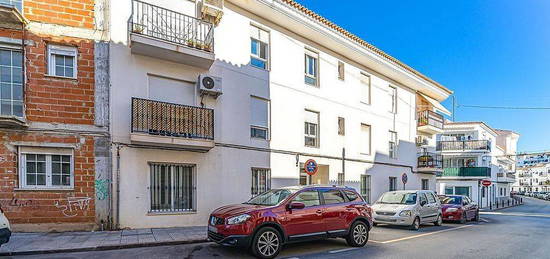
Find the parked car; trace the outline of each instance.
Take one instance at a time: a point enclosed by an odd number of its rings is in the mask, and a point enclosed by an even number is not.
[[[321,238],[340,237],[345,238],[349,246],[360,247],[367,243],[372,223],[372,210],[359,194],[351,188],[331,186],[297,186],[270,190],[261,194],[242,204],[231,205],[218,208],[211,213],[208,224],[208,238],[219,244],[249,248],[254,255],[261,258],[273,258],[277,256],[284,244],[294,242],[312,240]]]
[[[477,204],[473,202],[470,198],[466,196],[456,195],[443,195],[439,196],[442,208],[443,218],[444,221],[458,221],[463,224],[468,220],[479,221],[479,208]]]
[[[11,235],[12,232],[11,231],[10,224],[7,218],[4,214],[3,208],[0,205],[0,245],[4,244],[8,242],[9,242]]]
[[[442,212],[440,202],[436,195],[433,191],[425,190],[408,190],[404,191],[393,191],[384,193],[372,207],[374,214],[374,224],[386,224],[408,226],[413,230],[418,230],[421,224],[429,223],[433,223],[437,226],[442,225]]]

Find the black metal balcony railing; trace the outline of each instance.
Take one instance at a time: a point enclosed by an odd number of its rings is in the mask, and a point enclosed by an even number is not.
[[[433,168],[437,169],[438,168],[442,168],[442,160],[443,162],[442,156],[434,153],[426,152],[421,152],[423,153],[418,153],[418,157],[417,162],[418,162],[417,167],[420,168]]]
[[[153,135],[212,140],[214,139],[214,111],[210,109],[163,102],[137,98],[132,98],[132,113],[131,132],[145,133]]]
[[[439,129],[443,129],[444,121],[444,120],[443,116],[434,112],[429,110],[425,110],[425,111],[418,112],[417,117],[418,115],[418,120],[417,125],[418,127],[423,126],[431,126],[435,127]]]
[[[436,150],[441,151],[465,150],[472,151],[490,151],[491,149],[491,145],[490,141],[486,140],[469,140],[465,141],[438,141],[437,144]]]
[[[198,49],[209,52],[213,52],[214,42],[214,30],[212,24],[190,16],[137,0],[132,0],[132,14],[129,21],[129,29],[131,33],[139,34],[185,46]]]

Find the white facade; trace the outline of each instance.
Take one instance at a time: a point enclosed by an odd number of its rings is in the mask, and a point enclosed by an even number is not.
[[[445,126],[445,131],[437,136],[438,142],[438,149],[442,152],[444,172],[437,180],[437,188],[439,193],[467,195],[483,207],[487,207],[509,197],[512,185],[515,180],[516,149],[519,135],[513,132],[504,130],[494,130],[484,123],[480,122],[447,122]],[[481,180],[491,180],[491,185],[485,188],[481,185]]]
[[[535,192],[550,191],[550,165],[547,154],[534,154],[532,155],[526,154],[518,157],[522,161],[518,163],[516,178],[516,181],[514,185],[513,190],[520,192]]]
[[[416,172],[417,152],[416,97],[421,92],[439,101],[445,100],[451,92],[362,46],[282,1],[225,1],[223,16],[215,28],[214,63],[208,68],[181,63],[175,58],[152,53],[148,56],[133,41],[132,34],[144,32],[142,27],[127,28],[132,9],[130,0],[111,1],[111,30],[111,130],[113,143],[115,191],[118,195],[114,206],[120,228],[164,227],[204,225],[210,212],[221,205],[246,201],[253,195],[253,169],[268,172],[266,189],[299,184],[303,163],[313,158],[319,166],[318,173],[305,182],[313,184],[331,184],[342,183],[362,191],[371,202],[390,189],[390,177],[394,177],[397,189],[421,189],[423,182],[435,190],[435,174]],[[132,112],[132,98],[137,98],[214,109],[214,140],[181,140],[181,136],[166,136],[166,132],[152,134],[131,132],[133,120],[142,118]],[[223,94],[216,98],[199,95],[196,85],[200,73],[222,78]],[[268,44],[267,52],[253,56],[267,62],[267,70],[251,66],[251,32],[259,28],[263,31],[260,40]],[[195,2],[179,0],[146,1],[194,17],[199,17],[200,11]],[[310,74],[315,76],[317,86],[307,84],[304,76],[306,54],[315,56],[317,65]],[[167,188],[177,189],[157,182],[192,184],[185,195],[156,190]],[[267,139],[259,138],[250,136],[252,129],[267,130]],[[152,49],[166,47],[166,42],[154,40]],[[192,180],[177,180],[191,172]],[[175,51],[187,52],[187,46],[179,46]],[[403,174],[407,175],[408,183],[404,186],[401,180]],[[344,129],[339,135],[339,116]],[[306,147],[307,134],[311,145]],[[195,51],[194,56],[206,55]],[[341,159],[345,148],[345,162]],[[209,59],[201,56],[201,62]]]

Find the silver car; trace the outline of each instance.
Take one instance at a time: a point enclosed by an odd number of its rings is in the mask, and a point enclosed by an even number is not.
[[[393,191],[384,193],[372,207],[374,214],[374,224],[386,224],[408,226],[413,230],[418,230],[421,224],[429,223],[433,223],[437,226],[442,225],[442,211],[440,202],[436,195],[433,191],[425,190],[407,190],[403,191]]]

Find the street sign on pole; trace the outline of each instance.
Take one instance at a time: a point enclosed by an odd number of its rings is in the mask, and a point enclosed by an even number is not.
[[[401,177],[403,184],[403,188],[405,191],[405,187],[408,181],[408,177],[406,173],[403,173]]]
[[[310,159],[306,161],[304,165],[304,171],[309,175],[314,175],[318,170],[318,166],[315,160],[311,159]]]
[[[487,187],[492,185],[492,182],[489,180],[482,180],[481,183],[483,186]]]

